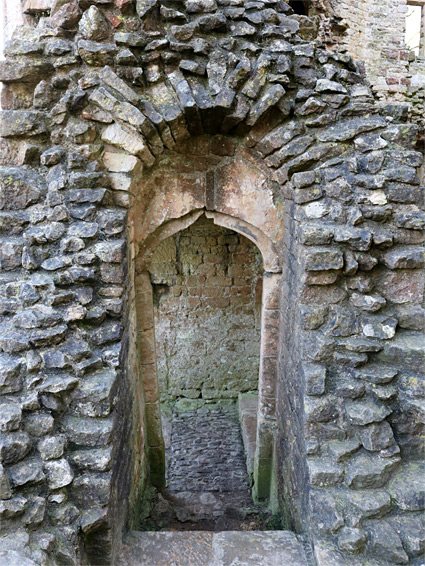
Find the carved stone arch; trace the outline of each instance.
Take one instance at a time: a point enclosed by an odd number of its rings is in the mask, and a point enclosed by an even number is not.
[[[139,355],[142,381],[146,400],[147,439],[150,469],[150,480],[156,488],[163,489],[165,480],[165,453],[162,435],[159,401],[159,389],[156,366],[155,327],[150,323],[146,329],[143,323],[146,318],[153,320],[152,312],[153,306],[153,295],[149,272],[150,263],[160,243],[180,231],[189,227],[204,214],[217,225],[231,229],[252,241],[261,252],[263,259],[263,291],[261,315],[261,336],[256,447],[254,462],[254,481],[253,492],[255,499],[267,499],[270,495],[273,460],[273,437],[275,426],[275,409],[277,345],[276,339],[279,304],[278,298],[281,281],[281,270],[280,259],[272,242],[260,229],[245,221],[225,214],[202,209],[193,211],[182,217],[166,220],[138,246],[138,255],[136,259],[136,300],[138,320],[141,322]]]
[[[167,221],[148,236],[146,240],[138,245],[138,256],[137,261],[139,270],[142,265],[146,267],[150,263],[152,256],[156,249],[163,240],[170,237],[176,233],[187,228],[192,224],[203,214],[208,218],[213,220],[214,224],[231,229],[247,238],[257,246],[261,253],[265,271],[271,273],[278,273],[282,271],[280,259],[271,239],[258,228],[241,219],[224,214],[201,209],[202,210],[196,210],[182,217]]]

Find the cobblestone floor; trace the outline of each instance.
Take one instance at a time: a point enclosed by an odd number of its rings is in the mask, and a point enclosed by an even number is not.
[[[165,427],[167,471],[167,488],[164,499],[153,515],[161,514],[166,502],[172,509],[172,513],[167,512],[170,519],[162,528],[180,530],[210,530],[214,531],[263,529],[265,520],[269,517],[267,510],[253,504],[236,404],[225,404],[215,403],[204,405],[196,410],[176,411],[166,419]]]
[[[249,492],[249,483],[243,446],[236,405],[228,407],[213,404],[204,406],[196,411],[175,415],[172,420],[171,442],[166,455],[167,461],[168,489],[173,492],[190,491],[239,492]]]

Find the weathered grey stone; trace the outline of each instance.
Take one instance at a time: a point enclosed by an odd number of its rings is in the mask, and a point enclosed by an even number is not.
[[[109,497],[110,483],[111,478],[109,473],[85,473],[74,480],[72,487],[72,494],[77,502],[84,505],[105,505],[108,501]]]
[[[395,531],[398,533],[402,541],[405,550],[409,557],[417,557],[421,555],[425,552],[425,533],[423,517],[415,517],[404,516],[388,520]]]
[[[89,533],[94,532],[105,527],[107,523],[107,512],[105,508],[95,508],[90,509],[83,514],[80,521],[82,531],[85,533]]]
[[[315,90],[320,93],[324,92],[328,92],[347,93],[346,88],[341,84],[331,80],[327,79],[319,79],[317,81]]]
[[[369,312],[376,312],[380,310],[386,304],[386,300],[381,296],[376,294],[372,295],[362,295],[357,293],[353,293],[350,300],[354,306],[359,308],[364,311]]]
[[[0,461],[7,464],[15,463],[25,457],[31,449],[31,442],[27,433],[21,432],[12,432],[8,433],[0,433]]]
[[[310,459],[308,461],[308,468],[311,485],[317,487],[327,487],[335,485],[342,482],[344,475],[344,470],[342,466],[336,465],[333,461],[322,458]]]
[[[67,502],[61,502],[57,501],[58,505],[50,506],[49,511],[50,520],[55,524],[64,526],[68,526],[74,523],[78,519],[80,515],[80,511],[76,506],[71,503]],[[57,550],[55,555],[58,555]],[[51,501],[54,499],[51,497]],[[64,548],[66,551],[66,546]],[[68,558],[69,561],[69,555]]]
[[[392,472],[396,469],[400,462],[400,458],[382,459],[375,455],[359,454],[349,463],[346,474],[346,484],[353,489],[364,489],[379,488],[384,486],[388,480]]]
[[[425,227],[425,212],[419,211],[410,212],[402,213],[395,214],[394,218],[396,226],[407,229],[416,230],[423,230]]]
[[[372,235],[370,231],[361,228],[347,227],[336,227],[334,234],[334,239],[336,242],[347,243],[351,249],[361,251],[366,251],[370,249],[372,242]]]
[[[106,20],[99,9],[95,6],[91,6],[88,10],[85,11],[79,23],[79,31],[84,38],[94,41],[101,41],[107,38],[111,29],[110,25]]]
[[[349,439],[351,440],[339,441],[330,441],[328,444],[328,449],[331,455],[335,458],[337,462],[341,462],[345,460],[354,453],[358,450],[361,445],[360,441],[356,439]]]
[[[304,398],[304,407],[305,415],[307,422],[328,422],[334,419],[338,413],[336,405],[332,399],[322,398],[324,399],[312,398]]]
[[[362,529],[345,527],[340,531],[338,538],[338,547],[342,550],[347,551],[353,553],[357,553],[363,551],[365,547],[366,539],[366,535]]]
[[[398,320],[392,317],[382,317],[378,315],[374,317],[364,317],[362,322],[362,326],[363,334],[368,337],[382,339],[387,340],[392,338],[395,334]]]
[[[375,365],[369,365],[359,370],[354,371],[354,376],[358,379],[366,380],[374,384],[380,385],[390,383],[398,373],[398,370],[393,368],[383,366]]]
[[[321,224],[311,224],[313,223],[301,226],[301,240],[303,244],[308,245],[323,245],[330,244],[333,238],[334,231],[332,226],[324,226]]]
[[[15,60],[10,59],[0,62],[0,78],[2,82],[9,83],[17,82],[26,83],[35,83],[39,81],[40,76],[45,76],[51,74],[53,67],[51,63],[45,60],[33,58],[35,59]],[[37,45],[32,41],[32,48],[39,49],[40,44]]]
[[[88,65],[98,67],[113,64],[113,59],[118,50],[115,44],[105,43],[99,43],[92,41],[81,39],[78,43],[78,53],[83,60]]]
[[[406,332],[401,335],[386,343],[384,349],[379,355],[379,359],[385,363],[397,366],[402,358],[405,367],[418,372],[420,375],[425,362],[425,354],[423,348],[423,337],[422,333]]]
[[[27,505],[27,499],[19,495],[17,495],[10,499],[6,500],[0,500],[0,517],[3,519],[15,518],[23,513]],[[5,562],[5,566],[9,566],[10,562]],[[19,564],[23,564],[20,561]]]
[[[54,418],[49,414],[38,413],[40,414],[30,414],[26,416],[24,422],[24,426],[28,433],[32,435],[37,437],[41,437],[46,435],[52,432],[54,427]]]
[[[63,458],[56,460],[52,460],[44,463],[44,469],[47,476],[47,482],[50,489],[58,489],[64,487],[68,485],[73,481],[74,475],[68,462],[65,458]]]
[[[371,550],[376,557],[386,556],[391,562],[398,564],[407,564],[409,559],[403,547],[400,537],[390,524],[388,521],[372,521],[367,527],[370,533],[371,539]]]
[[[7,432],[12,431],[18,429],[21,422],[22,415],[22,411],[20,405],[12,401],[5,399],[0,399],[0,432]]]
[[[45,181],[40,176],[33,172],[25,170],[21,168],[3,167],[0,170],[0,210],[14,210],[25,209],[30,205],[38,202],[41,196],[45,193],[47,189]]]
[[[423,480],[424,474],[424,467],[422,463],[418,462],[403,465],[400,469],[395,478],[389,483],[389,490],[393,499],[398,507],[404,511],[420,511],[425,509],[425,488]]]
[[[399,249],[388,252],[383,256],[382,260],[385,265],[391,269],[415,269],[423,267],[425,264],[425,251],[421,248],[407,248],[403,249]]]
[[[50,393],[54,395],[62,394],[73,389],[79,385],[79,379],[74,376],[64,375],[60,375],[56,376],[51,376],[46,378],[40,386],[40,391],[47,393]]]
[[[110,413],[112,406],[112,402],[116,377],[116,372],[113,370],[105,370],[95,373],[84,379],[71,396],[71,403],[74,413],[82,416],[95,417],[106,416]]]
[[[390,494],[386,491],[374,489],[372,492],[369,490],[361,490],[346,492],[348,509],[350,510],[350,524],[357,526],[366,519],[371,518],[379,518],[388,515],[392,509],[391,499]]]
[[[210,12],[214,11],[217,7],[215,0],[185,0],[185,8],[188,13],[201,13]]]
[[[101,419],[97,419],[67,416],[61,422],[61,426],[69,441],[77,445],[84,446],[100,446],[108,444],[112,438],[113,418]]]
[[[53,9],[51,13],[50,22],[53,27],[60,27],[66,29],[73,29],[78,23],[82,15],[82,11],[75,3],[71,2],[56,2],[57,9]]]
[[[45,480],[45,476],[43,472],[41,462],[36,459],[27,459],[8,468],[8,473],[10,481],[12,487],[18,487],[32,485],[40,483]]]
[[[0,464],[0,500],[7,500],[11,498],[12,496],[12,491],[11,489],[9,480],[4,468],[2,464]]]
[[[61,316],[50,307],[40,304],[23,311],[14,317],[13,320],[14,325],[18,328],[28,329],[43,328],[47,328],[58,324],[61,320]]]
[[[48,436],[39,441],[37,445],[38,450],[42,459],[45,460],[49,460],[59,458],[63,455],[66,444],[66,438],[62,436]]]
[[[353,120],[349,120],[345,122],[341,122],[337,125],[331,127],[318,134],[318,139],[323,142],[336,141],[345,141],[353,138],[359,134],[386,126],[386,122],[381,116],[372,116],[374,117],[357,118]]]
[[[373,423],[378,423],[384,420],[392,411],[383,405],[379,405],[371,400],[361,400],[363,401],[349,402],[346,405],[346,411],[352,424],[363,426]]]
[[[304,364],[303,369],[306,391],[307,395],[321,395],[325,392],[326,382],[326,367],[318,365],[308,364]]]
[[[101,345],[116,341],[121,337],[122,332],[122,328],[119,322],[109,322],[93,332],[91,337],[93,342],[97,345]]]
[[[320,271],[334,269],[338,270],[343,267],[344,261],[342,252],[332,249],[317,249],[317,251],[309,250],[306,255],[306,271]]]
[[[35,496],[29,500],[28,506],[25,515],[24,520],[24,524],[32,528],[36,527],[42,524],[44,520],[46,512],[46,499],[43,497]]]
[[[18,358],[2,354],[4,355],[0,355],[0,393],[4,394],[16,392],[21,390],[23,382],[22,383],[21,371],[23,367],[23,362],[22,358]]]
[[[97,471],[101,471],[101,472],[109,470],[111,465],[111,447],[101,448],[86,450],[78,450],[71,453],[70,458],[71,462],[77,466],[82,470]]]
[[[317,525],[318,531],[322,534],[334,533],[340,530],[344,525],[344,518],[342,510],[337,504],[331,493],[329,491],[325,490],[312,489],[310,493],[310,505],[316,517],[318,517]]]
[[[45,121],[45,114],[41,112],[17,110],[2,110],[0,116],[0,136],[4,137],[19,136],[37,136],[43,134],[47,131]]]
[[[378,424],[373,424],[363,427],[359,432],[359,436],[364,448],[370,451],[380,451],[394,445],[395,441],[392,429],[390,425],[386,420]]]

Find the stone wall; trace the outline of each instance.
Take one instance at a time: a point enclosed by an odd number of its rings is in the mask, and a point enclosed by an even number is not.
[[[151,280],[154,286],[155,330],[157,357],[157,368],[162,401],[170,401],[181,397],[211,399],[237,398],[239,392],[254,391],[258,389],[260,346],[262,271],[261,255],[252,242],[232,231],[224,229],[201,217],[195,224],[171,238],[164,240],[154,254],[150,268]]]
[[[279,340],[279,357],[263,355],[264,390],[270,392],[259,408],[259,421],[269,436],[274,429],[279,495],[295,526],[312,542],[317,563],[347,565],[413,563],[423,552],[423,434],[424,202],[418,174],[424,156],[416,150],[418,130],[399,109],[377,106],[360,69],[346,53],[325,51],[314,41],[318,22],[295,14],[285,2],[271,0],[266,6],[240,1],[189,0],[164,6],[153,0],[119,0],[114,4],[85,1],[55,2],[50,17],[39,15],[36,27],[23,27],[6,49],[6,61],[0,63],[0,79],[6,84],[0,126],[1,307],[0,510],[3,548],[26,555],[28,564],[81,564],[85,559],[104,564],[112,531],[133,526],[140,494],[153,471],[145,458],[151,416],[157,419],[157,402],[145,388],[143,353],[152,348],[150,313],[140,307],[134,288],[153,240],[162,238],[170,225],[191,223],[198,214],[210,215],[216,223],[228,222],[262,249],[265,270],[282,278],[280,318],[277,293],[266,296],[271,338],[264,351],[274,351]]]
[[[419,124],[422,133],[424,129],[424,102],[425,70],[423,57],[415,58],[414,52],[409,49],[405,42],[407,4],[406,0],[361,0],[357,2],[326,0],[312,0],[311,13],[317,13],[320,17],[320,37],[327,48],[339,50],[343,49],[357,60],[363,63],[366,77],[370,81],[374,95],[379,103],[383,105],[390,103],[410,105],[403,110],[409,113],[411,120]]]

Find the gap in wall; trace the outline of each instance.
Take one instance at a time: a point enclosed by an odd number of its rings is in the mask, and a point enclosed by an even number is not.
[[[264,528],[269,516],[266,506],[254,506],[251,494],[253,478],[260,355],[262,279],[263,270],[261,254],[254,244],[236,232],[218,226],[203,216],[190,227],[163,241],[154,252],[149,271],[153,289],[157,370],[161,401],[161,418],[166,451],[167,487],[163,497],[159,496],[153,507],[153,523],[162,527],[183,530],[258,530]]]

